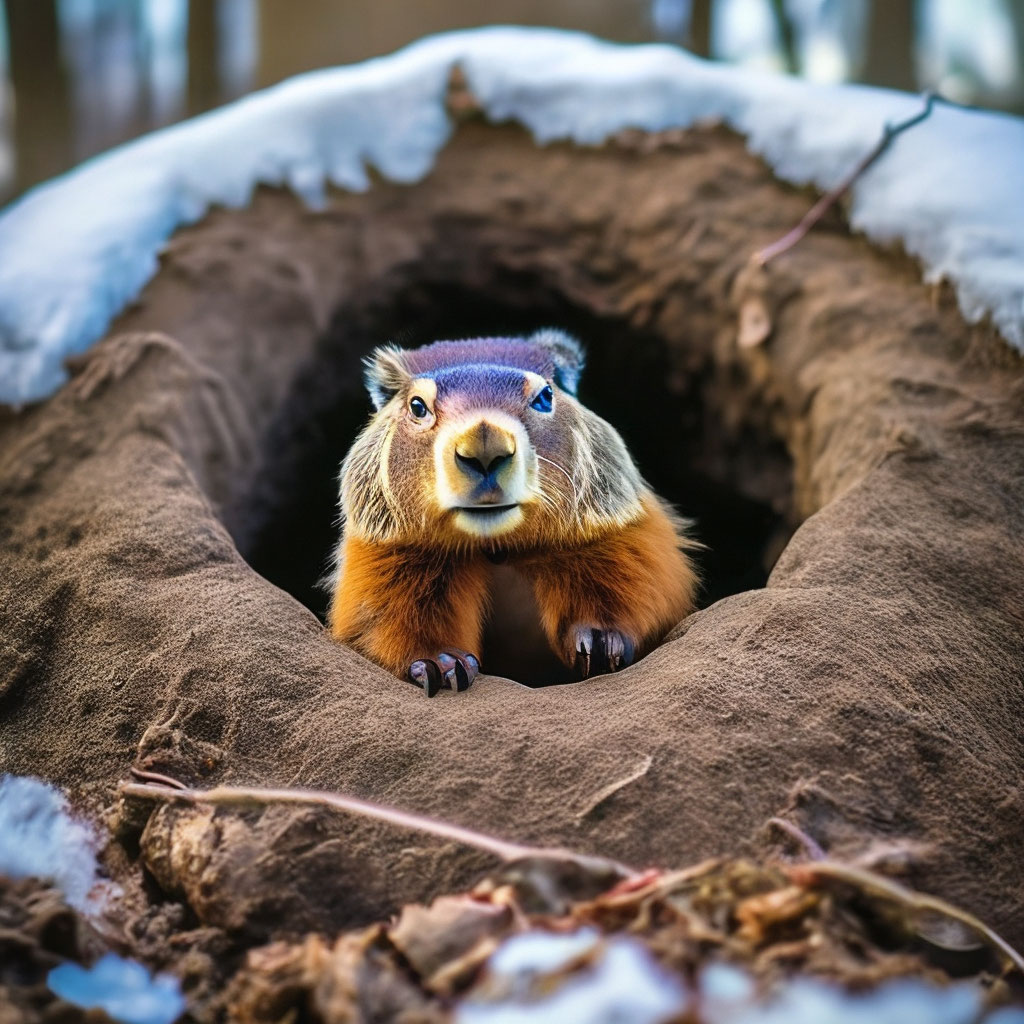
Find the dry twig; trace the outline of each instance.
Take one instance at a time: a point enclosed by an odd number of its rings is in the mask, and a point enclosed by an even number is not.
[[[814,884],[817,880],[833,880],[848,884],[872,896],[893,902],[913,916],[928,913],[944,916],[964,925],[998,952],[1006,962],[1024,975],[1024,957],[992,929],[971,914],[941,899],[912,890],[889,878],[866,869],[849,864],[825,860],[793,866],[786,871],[793,881],[802,885]]]
[[[164,785],[172,788],[181,790],[187,788],[184,783],[167,775],[138,768],[133,766],[130,770],[132,776],[145,782],[149,782]]]
[[[177,780],[162,775],[157,783],[121,783],[120,790],[123,795],[158,801],[242,807],[261,807],[284,804],[319,806],[372,819],[484,851],[506,862],[528,859],[543,859],[573,863],[585,871],[612,875],[622,880],[637,877],[638,871],[614,860],[582,854],[559,848],[531,846],[509,842],[487,834],[425,816],[341,794],[317,790],[219,786],[209,790],[188,788]]]
[[[795,227],[774,242],[754,254],[753,263],[762,266],[796,245],[823,216],[882,155],[897,136],[920,123],[929,117],[936,102],[943,99],[935,93],[927,92],[923,96],[924,106],[921,111],[899,123],[886,125],[878,142],[839,184],[820,198]]]
[[[134,775],[154,781],[143,783],[122,782],[120,789],[122,795],[161,802],[243,807],[263,807],[282,804],[318,806],[353,814],[484,851],[506,862],[536,859],[573,864],[587,872],[616,876],[621,880],[605,899],[635,901],[638,893],[656,890],[669,891],[677,882],[708,871],[717,861],[706,862],[681,872],[640,872],[614,860],[582,854],[559,848],[531,846],[509,842],[482,832],[345,795],[317,790],[220,786],[208,790],[188,788],[176,779],[133,769]],[[889,878],[862,867],[823,859],[816,859],[784,869],[795,884],[808,887],[831,881],[847,884],[876,899],[889,900],[912,917],[930,913],[940,915],[964,925],[998,953],[1009,966],[1024,974],[1024,957],[981,920],[941,899],[912,890]],[[801,842],[811,858],[826,857],[816,842],[789,822],[775,818],[770,821]]]
[[[817,841],[806,832],[787,820],[777,816],[774,816],[768,819],[768,824],[774,826],[801,845],[808,858],[813,861],[822,861],[827,858],[824,850]]]

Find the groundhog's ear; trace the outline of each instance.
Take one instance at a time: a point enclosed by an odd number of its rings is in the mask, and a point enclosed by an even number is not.
[[[581,374],[584,367],[585,357],[582,347],[573,337],[558,329],[548,328],[536,332],[527,339],[533,344],[543,348],[549,352],[553,361],[555,382],[564,390],[571,394],[576,395]]]
[[[364,362],[365,371],[364,381],[376,411],[380,409],[413,378],[404,365],[404,351],[396,346],[385,346],[375,350]]]

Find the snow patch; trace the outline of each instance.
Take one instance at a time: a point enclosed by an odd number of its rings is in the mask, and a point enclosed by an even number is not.
[[[978,987],[965,983],[942,986],[917,978],[904,978],[885,981],[870,991],[852,993],[837,984],[813,978],[796,978],[781,982],[767,998],[758,995],[752,979],[744,970],[734,966],[716,963],[705,968],[698,979],[698,1020],[703,1024],[863,1024],[973,1024],[982,1020],[987,1024],[1024,1024],[1024,1010],[1005,1008],[982,1017],[982,993]]]
[[[169,975],[156,974],[153,978],[141,964],[108,953],[88,969],[73,963],[65,963],[50,971],[47,980],[48,987],[62,999],[84,1009],[99,1008],[116,1021],[126,1024],[171,1024],[184,1012],[185,1002],[177,979]]]
[[[35,778],[4,775],[0,777],[0,874],[12,878],[38,877],[52,881],[62,892],[68,904],[82,912],[91,913],[99,909],[103,887],[97,878],[96,852],[101,844],[91,827],[71,816],[66,798],[54,787]]]
[[[494,27],[436,36],[362,64],[306,74],[225,107],[118,148],[29,193],[0,215],[0,401],[15,403],[46,397],[66,379],[61,360],[92,345],[156,272],[159,249],[177,228],[197,220],[212,205],[244,207],[257,184],[288,185],[313,207],[323,205],[326,183],[358,192],[369,187],[368,166],[395,182],[410,183],[425,177],[452,131],[443,106],[449,71],[458,64],[491,120],[519,120],[543,143],[561,139],[596,145],[626,127],[655,131],[720,120],[744,135],[784,181],[830,188],[876,143],[884,123],[903,119],[921,107],[915,96],[866,87],[823,85],[709,63],[668,45],[622,46],[559,30]],[[881,243],[899,241],[924,264],[927,279],[954,281],[962,311],[972,323],[989,314],[1008,341],[1024,351],[1024,132],[1024,119],[939,106],[929,119],[900,138],[852,190],[851,225]]]
[[[886,980],[869,991],[852,992],[837,983],[810,977],[790,978],[764,992],[745,968],[725,963],[710,963],[699,972],[693,992],[681,980],[658,965],[645,945],[625,936],[603,936],[591,927],[567,935],[531,931],[509,938],[489,959],[483,979],[455,1009],[455,1024],[563,1024],[581,1020],[593,1024],[653,1024],[682,1017],[703,1024],[1024,1024],[1024,1009],[1006,1007],[984,1014],[983,989],[970,983],[940,985],[917,977]]]
[[[595,929],[585,928],[571,934],[529,932],[509,938],[488,960],[486,980],[456,1009],[455,1024],[565,1024],[572,1021],[585,1021],[589,1024],[658,1024],[678,1017],[686,1008],[689,996],[681,981],[659,966],[642,943],[625,937],[603,938]]]

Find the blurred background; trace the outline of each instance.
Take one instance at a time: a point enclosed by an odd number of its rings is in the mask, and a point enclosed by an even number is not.
[[[624,42],[669,41],[716,60],[784,71],[822,82],[855,81],[912,90],[930,87],[957,101],[1024,114],[1024,0],[238,0],[0,0],[0,204],[92,155],[143,132],[191,116],[302,71],[384,54],[427,33],[485,24],[516,23],[574,28]]]

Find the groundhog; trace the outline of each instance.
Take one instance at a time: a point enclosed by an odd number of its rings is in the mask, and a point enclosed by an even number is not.
[[[531,585],[543,630],[552,649],[580,678],[628,666],[693,609],[696,580],[683,523],[644,483],[619,433],[575,398],[585,358],[579,343],[563,332],[547,328],[529,336],[440,341],[414,350],[383,346],[367,360],[366,384],[376,411],[345,457],[341,472],[342,533],[329,624],[333,636],[434,696],[441,687],[467,690],[480,670],[482,637],[496,563],[510,567]]]

